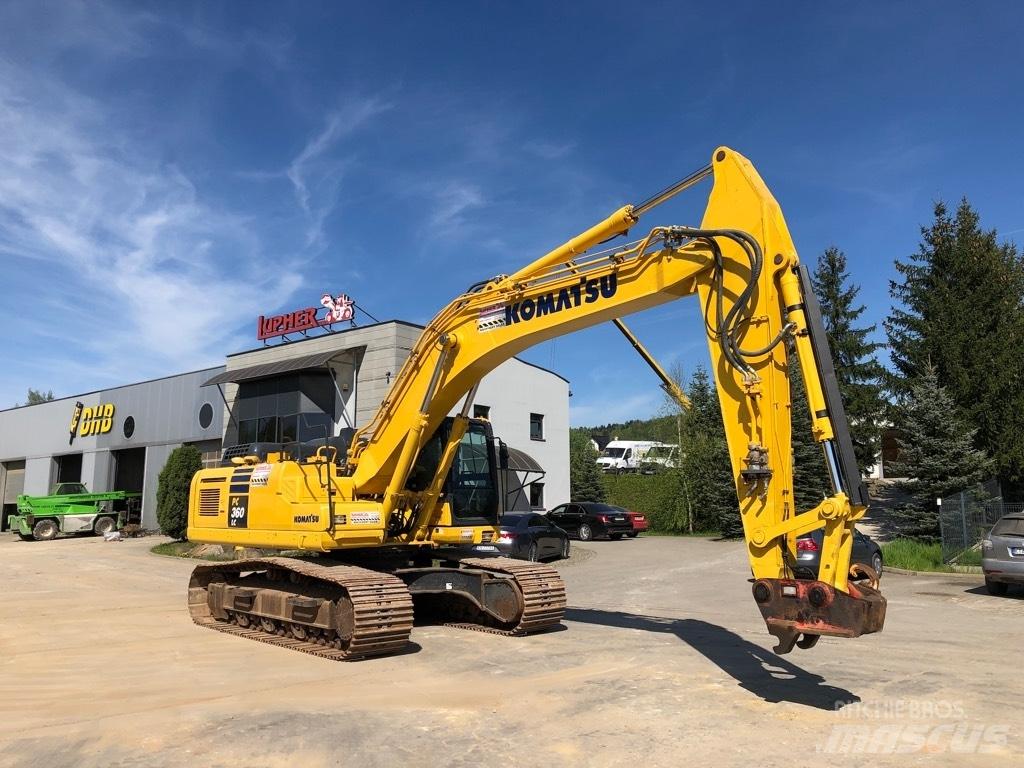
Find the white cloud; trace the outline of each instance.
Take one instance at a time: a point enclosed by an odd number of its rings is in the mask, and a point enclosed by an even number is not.
[[[126,382],[219,362],[243,320],[247,324],[260,310],[281,304],[302,282],[287,260],[276,262],[263,252],[251,218],[206,200],[186,174],[127,141],[97,103],[55,82],[0,61],[0,218],[0,254],[8,280],[62,308],[56,315],[46,314],[65,340],[62,345],[37,332],[40,319],[10,309],[27,306],[25,295],[6,297],[3,312],[8,330],[25,349],[36,340],[25,361],[7,361],[0,403],[22,399],[26,385],[78,390],[96,383],[70,380],[61,374],[86,359],[98,383]],[[33,380],[25,381],[31,367]]]
[[[466,226],[465,213],[484,206],[486,201],[479,187],[475,184],[452,180],[434,190],[432,195],[434,207],[429,219],[429,224],[434,233],[440,235],[455,236]]]
[[[293,185],[296,200],[309,221],[306,245],[323,245],[323,223],[336,205],[343,178],[351,160],[331,156],[338,142],[350,135],[378,115],[390,109],[392,105],[372,97],[352,101],[344,107],[330,114],[320,132],[308,141],[302,150],[291,162],[284,173]]]

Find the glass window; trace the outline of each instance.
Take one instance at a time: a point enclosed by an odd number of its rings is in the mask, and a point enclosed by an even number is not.
[[[333,431],[333,419],[325,413],[300,413],[298,419],[298,439],[302,442],[318,439],[323,439],[332,435]]]
[[[239,444],[250,444],[257,441],[258,419],[248,419],[239,422],[239,436],[238,440]]]
[[[1024,536],[1024,519],[1007,517],[1000,520],[996,523],[991,532],[991,535],[1004,536]]]
[[[236,417],[241,421],[258,417],[257,401],[255,385],[250,382],[240,384],[238,391]]]
[[[533,440],[544,440],[543,419],[543,414],[530,413],[530,438]]]
[[[212,423],[214,414],[213,407],[210,403],[205,403],[201,406],[198,417],[200,426],[203,430],[209,428]]]
[[[478,517],[493,518],[497,511],[497,491],[491,474],[490,457],[486,435],[481,427],[471,426],[460,442],[455,465],[456,469],[452,491],[452,507],[453,517]]]
[[[529,485],[530,491],[530,506],[533,508],[544,508],[544,484],[539,482],[535,482]]]
[[[299,417],[296,413],[292,415],[279,417],[280,433],[280,442],[285,443],[294,442],[298,440],[298,425]]]
[[[273,416],[261,417],[258,422],[258,427],[257,438],[259,442],[278,442],[278,417]]]
[[[301,412],[318,411],[334,416],[335,390],[330,374],[325,371],[314,373],[303,373],[299,378],[301,390]]]
[[[260,417],[276,416],[277,412],[278,382],[273,379],[268,379],[257,382],[257,410]]]
[[[484,405],[474,405],[473,410],[473,417],[481,419],[489,419],[490,410],[490,406]]]

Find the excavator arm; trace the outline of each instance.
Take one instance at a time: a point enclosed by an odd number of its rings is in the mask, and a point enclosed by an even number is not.
[[[821,319],[805,268],[801,266],[779,206],[750,162],[724,146],[715,151],[711,164],[638,206],[625,206],[595,226],[516,272],[478,283],[441,310],[423,332],[373,420],[356,434],[349,452],[345,496],[381,500],[383,517],[403,516],[402,535],[408,543],[428,540],[436,515],[439,479],[448,471],[477,382],[501,363],[539,342],[612,320],[630,337],[618,318],[695,294],[700,299],[754,584],[752,592],[781,653],[813,645],[821,635],[852,637],[882,629],[886,602],[877,589],[877,577],[865,566],[857,566],[869,583],[850,581],[854,523],[865,514],[867,501],[859,477]],[[814,439],[822,445],[834,492],[812,510],[797,510],[793,489],[789,379],[801,374],[807,391]],[[654,227],[640,239],[596,251],[595,247],[634,228],[644,214],[668,198],[711,176],[715,181],[700,227]],[[421,494],[409,493],[406,484],[419,452],[461,399],[464,405],[433,484]],[[795,579],[793,569],[797,536],[824,527],[819,580]],[[635,344],[648,363],[654,359]]]

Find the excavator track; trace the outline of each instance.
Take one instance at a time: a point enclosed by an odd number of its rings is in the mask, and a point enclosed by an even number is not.
[[[523,603],[521,616],[514,627],[502,627],[474,622],[444,622],[446,626],[508,636],[520,636],[542,632],[560,624],[566,608],[566,593],[564,583],[557,571],[550,566],[538,563],[519,561],[502,557],[492,558],[469,558],[461,560],[462,566],[510,577],[515,581],[522,596]]]
[[[292,558],[261,558],[196,567],[190,580],[188,602],[191,615],[195,624],[222,632],[334,660],[353,660],[402,652],[407,646],[413,623],[413,602],[405,583],[389,574],[349,565],[324,566]]]

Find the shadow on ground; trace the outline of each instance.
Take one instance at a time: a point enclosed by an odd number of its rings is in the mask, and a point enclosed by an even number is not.
[[[569,607],[565,614],[565,620],[607,626],[673,634],[699,652],[738,682],[740,686],[769,703],[789,702],[827,710],[837,710],[848,704],[860,701],[859,697],[845,689],[826,684],[824,677],[808,671],[720,626],[693,619],[676,619],[638,615],[622,612]]]
[[[1024,586],[1020,586],[1010,585],[1006,594],[998,597],[1008,599],[1024,600]],[[965,594],[979,595],[983,596],[992,597],[984,585],[977,585],[964,590]]]

